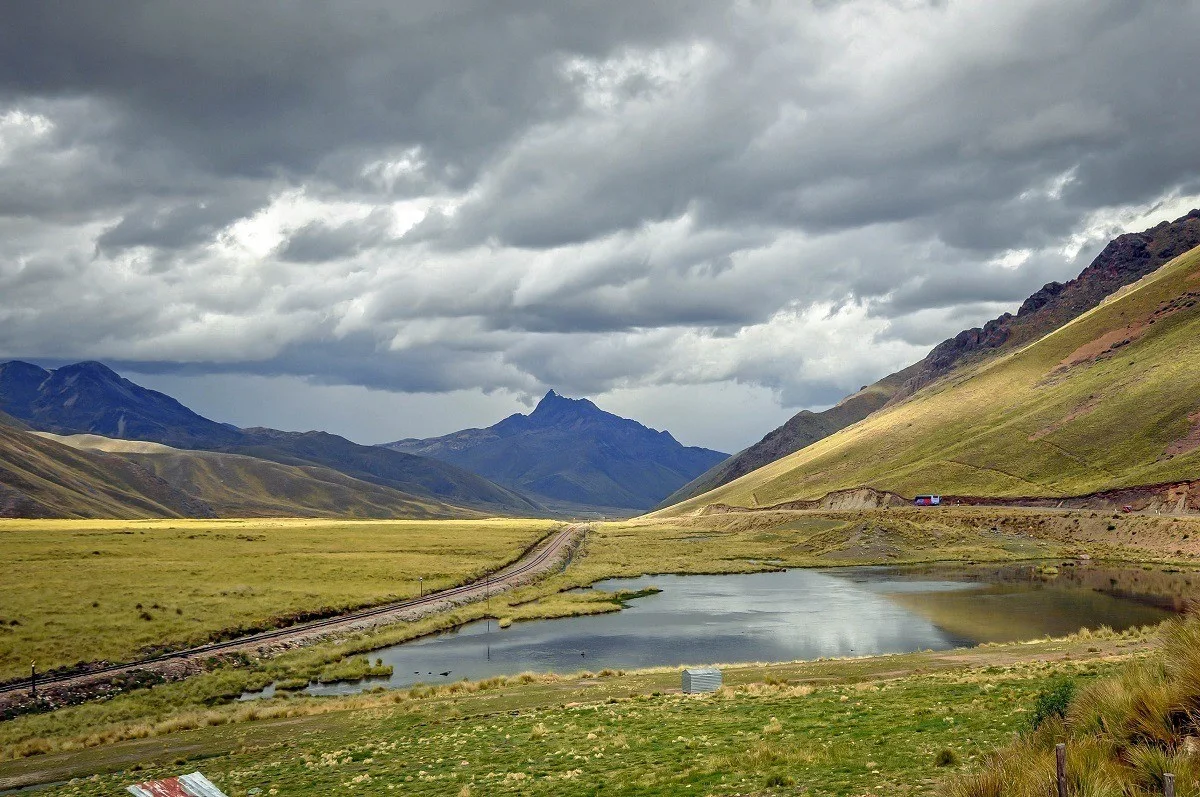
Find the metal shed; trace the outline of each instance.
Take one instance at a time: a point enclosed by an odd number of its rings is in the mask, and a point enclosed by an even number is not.
[[[227,797],[220,790],[199,772],[188,774],[162,780],[145,782],[127,787],[127,791],[138,797]]]
[[[682,671],[682,691],[686,694],[713,692],[720,688],[722,684],[722,675],[720,670],[715,668],[687,668]]]

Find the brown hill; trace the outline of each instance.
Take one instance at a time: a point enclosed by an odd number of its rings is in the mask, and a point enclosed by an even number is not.
[[[221,516],[347,517],[352,518],[413,518],[462,517],[467,514],[463,509],[350,477],[329,468],[287,465],[243,455],[178,449],[152,442],[122,440],[87,434],[63,436],[36,432],[38,437],[55,441],[84,452],[99,453],[135,466]]]
[[[133,462],[106,453],[82,451],[33,435],[6,415],[0,418],[0,517],[53,518],[111,518],[210,517],[215,514],[211,507],[178,489]]]

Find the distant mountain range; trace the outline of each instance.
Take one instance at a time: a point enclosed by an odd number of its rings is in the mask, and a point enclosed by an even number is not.
[[[753,445],[697,477],[660,503],[665,507],[712,490],[804,448],[859,421],[965,365],[975,363],[1032,342],[1097,306],[1111,293],[1150,274],[1169,261],[1200,245],[1200,210],[1195,210],[1171,223],[1165,221],[1144,232],[1124,234],[1113,240],[1077,278],[1065,283],[1051,282],[1025,300],[1015,315],[1006,313],[978,328],[966,330],[938,345],[922,360],[863,389],[823,412],[802,411]]]
[[[0,457],[9,456],[13,474],[20,470],[21,454],[34,446],[45,461],[115,464],[117,460],[136,465],[143,476],[174,474],[174,481],[159,480],[184,496],[167,501],[171,514],[214,514],[221,512],[260,514],[337,514],[398,517],[467,516],[483,514],[536,515],[545,511],[535,502],[475,474],[443,462],[360,444],[323,432],[294,433],[262,428],[243,430],[202,417],[167,395],[136,385],[100,363],[86,362],[49,370],[22,361],[0,363],[0,410],[36,430],[61,435],[89,434],[109,438],[155,442],[177,449],[169,455],[178,463],[170,468],[163,464],[168,453],[106,453],[86,446],[67,457],[61,450],[65,441],[45,440],[30,444],[7,425]],[[217,490],[221,480],[211,479],[201,488],[196,476],[219,461],[211,457],[195,458],[184,467],[179,460],[195,449],[243,456],[225,460],[226,488]],[[246,489],[262,493],[254,501],[244,501]],[[287,467],[267,469],[263,460]],[[88,502],[77,504],[86,515]],[[278,492],[264,486],[273,480]],[[10,495],[9,505],[21,503]]]
[[[515,414],[486,429],[469,429],[431,439],[408,439],[385,444],[386,449],[439,459],[479,474],[551,506],[637,510],[651,508],[689,480],[727,458],[727,454],[702,448],[683,446],[666,431],[656,431],[636,422],[602,410],[589,400],[564,398],[551,390],[529,415]]]
[[[584,512],[631,512],[651,507],[674,490],[728,455],[680,445],[672,436],[600,410],[591,401],[566,399],[550,391],[530,416],[517,414],[487,429],[474,429],[430,440],[407,440],[382,446],[363,446],[326,432],[289,432],[266,428],[242,429],[202,417],[168,395],[139,386],[99,362],[84,362],[49,370],[24,361],[0,363],[0,515],[110,517],[269,515],[373,517],[466,517],[490,514],[530,516]]]

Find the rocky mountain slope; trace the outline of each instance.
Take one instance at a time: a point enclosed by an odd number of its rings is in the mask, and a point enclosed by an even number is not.
[[[748,507],[819,498],[833,491],[864,487],[910,496],[927,492],[967,496],[1059,498],[1140,485],[1177,484],[1176,492],[1188,493],[1200,473],[1200,316],[1200,251],[1197,247],[1030,344],[961,367],[849,427],[718,488],[663,511],[667,513],[689,512],[716,503]],[[1191,505],[1190,495],[1174,496],[1180,505]]]
[[[141,387],[97,362],[78,363],[50,371],[29,363],[14,361],[0,364],[0,409],[37,430],[61,434],[93,434],[107,437],[156,442],[182,449],[215,451],[250,456],[290,466],[326,468],[403,494],[402,498],[435,507],[448,505],[462,508],[463,515],[486,514],[535,515],[543,510],[534,502],[471,472],[443,462],[371,446],[362,446],[335,435],[319,432],[296,433],[267,429],[243,430],[202,417],[167,395]]]
[[[1078,277],[1066,283],[1051,282],[1028,298],[1014,314],[1006,313],[980,327],[966,330],[936,346],[923,360],[883,379],[844,399],[837,406],[821,412],[802,411],[758,442],[690,482],[663,501],[662,506],[674,504],[713,489],[805,447],[872,414],[890,402],[898,401],[963,365],[1014,349],[1037,339],[1096,306],[1104,297],[1156,270],[1170,260],[1200,245],[1200,208],[1172,222],[1165,221],[1144,232],[1124,234],[1113,240]]]
[[[681,445],[666,431],[657,431],[602,410],[586,399],[568,399],[550,390],[530,415],[516,414],[486,429],[470,429],[431,439],[409,439],[386,444],[389,449],[441,459],[552,504],[586,508],[646,509],[652,507],[685,482],[729,456],[719,452]]]

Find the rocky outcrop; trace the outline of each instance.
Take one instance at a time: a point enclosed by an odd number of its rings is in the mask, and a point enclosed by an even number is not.
[[[978,328],[966,330],[936,346],[890,400],[898,401],[963,364],[1036,340],[1098,305],[1105,298],[1121,288],[1135,282],[1171,260],[1200,245],[1200,208],[1172,222],[1163,222],[1147,231],[1122,235],[1110,242],[1079,276],[1065,283],[1055,282],[1048,283],[1024,301],[1015,315],[1006,313]]]

